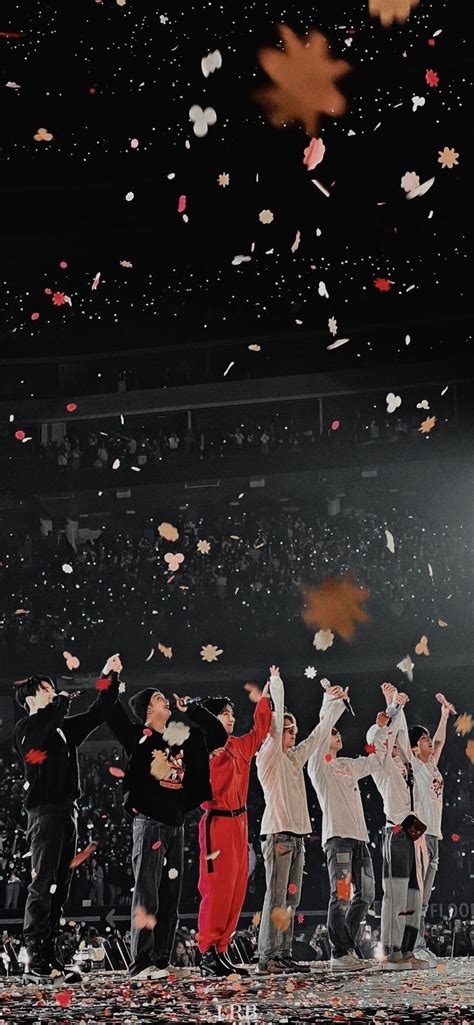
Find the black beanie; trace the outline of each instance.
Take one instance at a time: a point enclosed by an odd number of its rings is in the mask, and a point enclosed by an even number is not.
[[[422,736],[428,736],[429,732],[424,726],[420,725],[414,725],[408,729],[410,744],[412,748],[416,747],[419,741]]]
[[[128,703],[137,718],[143,723],[146,721],[146,717],[149,704],[153,694],[162,692],[155,688],[147,688],[140,691],[129,699]]]

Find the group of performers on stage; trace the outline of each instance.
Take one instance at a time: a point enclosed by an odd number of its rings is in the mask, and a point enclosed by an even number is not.
[[[445,701],[434,739],[423,725],[407,726],[404,709],[409,697],[387,682],[381,686],[386,705],[367,732],[366,757],[339,757],[343,742],[337,724],[348,703],[348,688],[327,686],[316,726],[306,739],[297,743],[298,728],[295,716],[285,708],[284,684],[275,665],[262,692],[246,685],[256,703],[252,730],[242,736],[234,736],[234,705],[228,696],[194,699],[173,696],[174,706],[158,688],[143,689],[129,700],[133,720],[121,699],[121,658],[114,654],[105,665],[95,701],[84,714],[68,715],[71,694],[56,689],[52,679],[37,675],[15,685],[17,700],[28,715],[15,725],[14,742],[25,768],[25,804],[28,815],[27,839],[31,852],[31,877],[25,909],[24,927],[29,979],[63,978],[70,982],[80,978],[78,971],[64,965],[58,940],[62,911],[68,895],[77,843],[77,802],[81,798],[77,749],[96,728],[106,721],[127,754],[123,805],[133,821],[132,863],[134,878],[131,930],[131,977],[156,980],[178,971],[171,964],[184,868],[184,816],[201,804],[198,942],[202,976],[214,978],[249,974],[247,967],[233,963],[228,953],[245,898],[248,874],[247,794],[253,756],[266,803],[260,830],[267,888],[259,927],[257,972],[272,974],[307,972],[309,967],[292,959],[293,918],[301,897],[306,835],[312,832],[303,773],[305,764],[322,810],[322,839],[330,881],[328,920],[332,971],[351,972],[378,965],[392,970],[430,967],[434,961],[424,942],[425,916],[438,864],[438,844],[441,834],[443,779],[438,768],[451,706]],[[363,960],[357,945],[358,930],[374,898],[374,876],[358,780],[371,774],[384,802],[382,935],[383,957],[379,962]]]

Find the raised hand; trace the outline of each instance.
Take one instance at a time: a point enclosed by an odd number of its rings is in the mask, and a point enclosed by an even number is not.
[[[123,667],[121,661],[119,653],[116,653],[108,659],[102,671],[102,676],[108,676],[112,672],[120,673]]]
[[[280,672],[279,668],[274,665],[272,665],[269,670],[270,676],[280,677]]]
[[[397,692],[397,688],[391,683],[386,682],[381,685],[381,689],[386,701],[387,705],[389,705],[392,703]]]
[[[253,683],[245,683],[244,688],[248,693],[249,697],[252,702],[256,704],[262,698],[263,694],[260,688],[257,684]],[[268,689],[264,692],[268,693]],[[266,684],[267,689],[269,684]]]
[[[177,710],[185,714],[188,704],[191,699],[189,696],[182,697],[177,695],[178,694],[173,694],[173,698],[175,699]]]
[[[326,689],[326,694],[331,697],[337,699],[347,699],[348,697],[349,688],[347,686],[344,690],[340,685],[334,685]]]
[[[409,697],[406,693],[402,692],[398,692],[396,696],[396,704],[402,706],[400,707],[404,707],[409,701]]]
[[[377,714],[376,719],[376,725],[381,728],[387,726],[390,721],[390,717],[386,713],[382,711]]]

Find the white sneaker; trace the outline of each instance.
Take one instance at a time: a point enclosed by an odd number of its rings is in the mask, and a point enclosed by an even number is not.
[[[440,960],[432,951],[427,948],[415,948],[412,956],[418,960],[429,961],[433,965],[438,964]]]
[[[348,952],[347,954],[339,957],[331,957],[330,964],[331,971],[358,971],[363,970],[363,963],[357,958]]]

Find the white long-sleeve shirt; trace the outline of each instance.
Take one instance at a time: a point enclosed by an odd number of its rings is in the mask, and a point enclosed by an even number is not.
[[[379,770],[372,773],[375,783],[382,797],[387,823],[395,825],[400,824],[412,812],[410,792],[407,782],[407,763],[413,764],[414,759],[411,753],[405,716],[400,706],[390,706],[388,712],[392,712],[393,718],[387,729],[388,742],[387,747],[387,755]],[[414,809],[418,814],[417,809],[419,804],[416,777],[414,777],[413,796]],[[393,746],[397,737],[401,756],[392,757]],[[371,743],[375,728],[373,726],[367,735],[367,740]]]
[[[320,713],[320,722],[308,737],[285,754],[282,749],[282,738],[284,722],[284,688],[281,678],[272,676],[270,680],[270,691],[274,706],[270,733],[258,752],[256,760],[258,777],[264,794],[265,808],[261,825],[261,834],[265,835],[280,832],[289,832],[301,835],[309,834],[312,829],[308,808],[303,768],[309,757],[320,749],[327,750],[332,727],[344,710],[343,702],[325,695]]]
[[[443,796],[444,780],[433,756],[425,763],[412,754],[409,739],[409,732],[403,707],[397,720],[399,745],[403,750],[404,754],[409,756],[413,768],[414,780],[414,810],[426,827],[426,833],[442,840],[441,824],[443,807]]]
[[[330,756],[328,742],[324,748],[314,753],[308,762],[308,774],[317,795],[322,812],[322,845],[335,836],[354,839],[367,842],[369,838],[358,783],[360,779],[375,772],[382,765],[386,755],[387,728],[375,727],[372,742],[376,748],[375,752],[364,757],[351,758]],[[339,701],[340,708],[338,718],[344,710],[344,701]]]

